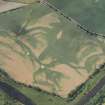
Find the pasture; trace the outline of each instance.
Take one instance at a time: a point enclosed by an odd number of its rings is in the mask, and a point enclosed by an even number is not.
[[[71,92],[88,79],[90,75],[91,75],[95,72],[96,68],[100,66],[105,60],[105,40],[100,37],[91,36],[91,35],[78,28],[76,23],[71,22],[67,21],[64,17],[58,14],[48,7],[37,3],[12,11],[8,12],[4,14],[0,13],[0,67],[4,69],[14,80],[25,84],[27,85],[31,85],[35,87],[38,87],[46,91],[53,93],[55,93],[63,97],[67,97],[69,92]]]
[[[104,21],[105,15],[105,0],[48,0],[50,3],[54,5],[58,8],[68,16],[69,16],[74,19],[83,26],[89,30],[97,33],[104,34],[105,34],[105,28],[104,30],[105,25]]]

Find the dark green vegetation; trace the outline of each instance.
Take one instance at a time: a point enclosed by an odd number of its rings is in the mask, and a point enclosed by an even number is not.
[[[0,105],[24,105],[22,104],[16,100],[15,100],[7,95],[7,94],[0,90]]]
[[[96,96],[91,99],[89,103],[85,104],[88,105],[104,105],[105,101],[105,85],[96,95]]]
[[[104,29],[105,25],[104,21],[105,17],[105,0],[47,0],[61,10],[66,14],[74,19],[82,25],[86,27],[88,29],[95,32],[105,34],[105,30]]]

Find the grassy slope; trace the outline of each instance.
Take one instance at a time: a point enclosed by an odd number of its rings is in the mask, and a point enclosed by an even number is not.
[[[100,33],[105,34],[105,29],[104,31],[105,23],[102,21],[104,21],[105,15],[104,16],[105,8],[105,1],[103,0],[85,0],[87,1],[83,0],[47,0],[50,2],[60,9],[66,14],[74,19],[81,24],[87,27],[89,30]]]

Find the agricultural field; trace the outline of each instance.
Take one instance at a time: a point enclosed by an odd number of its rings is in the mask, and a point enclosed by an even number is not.
[[[98,80],[104,76],[105,70],[101,70],[104,72],[101,72],[94,76],[94,78],[89,80],[83,87],[83,88],[78,89],[77,91],[78,95],[77,94],[72,94],[75,95],[71,97],[68,97],[67,99],[64,99],[55,95],[50,94],[43,91],[37,88],[28,87],[19,83],[17,83],[10,78],[7,73],[3,72],[5,71],[0,69],[0,83],[1,81],[6,83],[12,86],[18,90],[26,96],[31,98],[30,99],[36,104],[39,105],[50,105],[48,104],[53,105],[78,105],[78,101],[80,100],[80,97],[83,97],[84,92],[88,92],[92,87],[94,82],[94,85],[97,83],[94,81]],[[103,95],[99,93],[97,94],[99,94],[96,99],[91,99],[93,100],[94,103],[97,98],[98,101],[100,98],[99,96]],[[90,105],[90,102],[91,102],[91,105],[95,105],[97,104],[92,103],[91,101],[85,105]],[[104,87],[101,93],[105,94],[104,93]],[[75,97],[73,97],[76,95],[78,96]],[[71,98],[73,99],[71,100],[70,98]],[[14,102],[13,99],[12,101]],[[103,100],[102,102],[104,102]]]
[[[77,104],[80,99],[93,88],[94,88],[97,83],[105,76],[105,70],[100,68],[105,62],[105,39],[102,38],[104,37],[92,35],[79,28],[77,22],[71,21],[64,16],[60,14],[45,4],[32,1],[24,0],[23,3],[30,3],[25,6],[18,8],[14,10],[10,10],[0,13],[0,68],[4,71],[0,71],[1,75],[0,81],[5,82],[15,88],[29,98],[38,105],[72,105]],[[66,9],[64,4],[60,4],[61,8],[57,5],[57,1],[52,0],[51,3],[55,3],[54,5],[62,10],[65,14],[69,13],[65,10],[71,6],[66,6]],[[69,5],[73,4],[73,1],[70,3],[66,0]],[[100,70],[98,73],[94,74],[99,68]],[[75,16],[71,15],[71,17],[75,19]],[[49,96],[52,99],[48,99]],[[20,2],[19,0],[15,2]],[[62,3],[64,2],[59,2]]]
[[[101,77],[103,77],[102,73],[103,74],[105,73],[105,72],[104,70],[101,74],[101,72],[97,75],[96,75],[94,79],[92,79],[85,84],[84,87],[84,89],[83,87],[81,92],[81,88],[78,90],[80,95],[76,98],[72,97],[70,97],[75,99],[73,100],[68,100],[71,98],[69,97],[65,99],[62,98],[53,94],[50,94],[44,91],[37,88],[33,88],[28,86],[27,88],[27,86],[14,81],[14,80],[11,79],[11,77],[9,77],[7,73],[3,72],[5,71],[0,69],[0,84],[1,82],[1,81],[6,83],[13,87],[22,93],[26,96],[30,98],[34,103],[33,105],[35,104],[36,105],[50,105],[48,104],[53,105],[78,105],[78,103],[77,102],[81,99],[79,98],[84,96],[83,95],[84,92],[88,92],[92,85],[90,84],[93,84],[93,80],[95,84],[95,80],[96,80]],[[11,104],[13,103],[15,99],[11,98],[8,98],[8,102],[9,101],[12,103],[9,105],[13,105]],[[0,93],[2,93],[1,95],[0,98],[1,100],[2,98],[3,97],[5,93],[3,93],[3,91],[0,90]],[[95,105],[96,104],[92,104],[91,100],[90,102],[85,105]],[[98,100],[99,99],[100,93],[98,93],[99,95],[97,95],[98,98],[95,98]],[[103,93],[104,95],[104,88],[103,88],[101,93]],[[16,103],[19,101],[15,101]],[[3,100],[2,100],[3,102],[5,101]],[[92,99],[94,100],[96,99]],[[96,101],[92,101],[94,102]],[[21,105],[20,103],[19,105]],[[91,101],[91,104],[90,103]]]
[[[105,56],[104,51],[104,43],[103,39],[99,38],[96,38],[87,34],[78,28],[77,29],[76,24],[68,22],[67,20],[57,14],[52,10],[47,7],[34,3],[32,6],[25,7],[21,9],[14,11],[10,13],[9,12],[0,15],[0,28],[1,26],[0,35],[0,42],[1,48],[0,46],[1,60],[1,68],[5,69],[8,74],[17,81],[24,83],[28,85],[34,85],[42,88],[47,91],[54,92],[64,97],[66,97],[68,93],[74,89],[79,85],[87,80],[90,74],[91,75],[95,70],[97,65],[104,63]]]
[[[28,97],[32,100],[34,104],[32,105],[50,105],[48,104],[53,105],[68,105],[70,104],[66,102],[66,100],[58,96],[53,94],[53,95],[43,91],[44,90],[37,89],[39,88],[34,88],[27,86],[24,85],[16,82],[9,77],[7,73],[6,73],[0,69],[0,79],[1,77],[0,81],[1,83],[1,81],[6,83],[10,85],[11,86],[12,86],[16,89],[22,93],[27,97]],[[3,96],[0,97],[1,99],[2,97]],[[1,93],[1,89],[0,91]]]
[[[79,23],[87,28],[88,30],[102,34],[105,34],[105,29],[104,31],[105,23],[102,21],[104,21],[105,15],[105,0],[48,0],[50,3],[54,5],[65,13],[66,15],[71,17]]]

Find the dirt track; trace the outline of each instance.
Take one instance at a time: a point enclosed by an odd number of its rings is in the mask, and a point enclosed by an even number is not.
[[[10,2],[5,2],[1,0],[0,1],[0,13],[3,12],[14,9],[21,7],[27,5],[25,4],[18,3]]]

